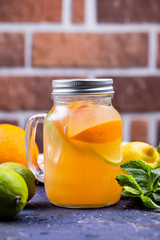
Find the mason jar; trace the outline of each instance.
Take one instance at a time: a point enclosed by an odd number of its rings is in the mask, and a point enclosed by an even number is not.
[[[29,167],[36,176],[38,180],[44,182],[46,193],[50,201],[57,206],[72,208],[92,208],[108,206],[117,202],[120,198],[122,189],[115,179],[117,175],[121,173],[120,165],[122,160],[122,121],[120,115],[113,106],[111,101],[114,93],[112,83],[113,85],[113,79],[65,79],[63,80],[53,80],[52,83],[53,90],[51,95],[53,100],[53,106],[48,114],[38,114],[31,117],[28,121],[26,128],[26,153]],[[39,122],[44,122],[43,134],[44,154],[44,173],[38,164],[33,163],[31,156],[31,140],[36,133],[36,127]]]

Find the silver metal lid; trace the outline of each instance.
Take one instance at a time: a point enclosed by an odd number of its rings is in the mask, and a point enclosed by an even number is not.
[[[114,92],[112,84],[113,84],[113,79],[62,79],[58,80],[52,80],[52,88],[53,86],[52,94],[55,95],[93,95],[97,94],[97,95],[101,94],[104,95],[113,94]]]

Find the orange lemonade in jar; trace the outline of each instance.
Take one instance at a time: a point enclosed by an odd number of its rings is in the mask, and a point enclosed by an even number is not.
[[[120,166],[122,159],[122,122],[119,114],[112,105],[111,101],[114,93],[112,85],[113,79],[68,79],[63,80],[52,80],[53,89],[52,93],[53,99],[53,106],[48,114],[40,113],[31,117],[28,121],[26,127],[26,133],[25,142],[28,165],[39,181],[44,182],[47,195],[49,200],[54,204],[62,207],[79,208],[91,208],[108,206],[117,202],[120,198],[122,189],[115,180],[116,176],[122,172]],[[44,170],[34,163],[31,152],[31,146],[36,134],[37,126],[39,122],[44,123]]]
[[[44,127],[44,179],[46,192],[49,199],[52,203],[59,206],[77,208],[100,207],[112,205],[118,201],[120,197],[122,188],[120,187],[115,179],[117,175],[121,173],[120,165],[122,160],[122,121],[120,115],[111,104],[111,100],[113,95],[112,80],[110,79],[94,80],[57,80],[53,81],[53,94],[54,106],[48,114],[45,120]]]

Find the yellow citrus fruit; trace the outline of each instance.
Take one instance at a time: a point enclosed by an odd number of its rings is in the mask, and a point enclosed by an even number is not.
[[[131,142],[123,146],[123,158],[122,163],[132,160],[140,160],[144,162],[154,168],[158,166],[159,166],[160,162],[159,161],[159,154],[156,149],[152,146],[146,143],[142,142],[135,141],[137,142]]]
[[[4,124],[0,124],[0,163],[9,162],[15,162],[20,163],[27,167],[28,167],[27,161],[25,153],[25,131],[19,127],[15,126],[16,125]],[[38,148],[36,144],[31,144],[31,153],[34,165],[37,165],[38,154],[39,154]],[[33,143],[33,139],[31,139],[31,143]]]
[[[31,170],[26,167],[23,165],[18,163],[12,162],[8,162],[0,164],[0,168],[6,168],[14,171],[21,175],[25,181],[27,185],[28,189],[28,201],[33,197],[36,191],[37,183],[37,181],[34,175],[31,171]]]

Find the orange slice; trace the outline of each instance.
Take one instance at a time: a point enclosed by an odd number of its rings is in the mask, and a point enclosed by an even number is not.
[[[72,139],[89,143],[105,143],[114,141],[122,135],[122,121],[120,120],[114,120],[116,121],[111,121],[92,126],[74,135],[70,136]]]

